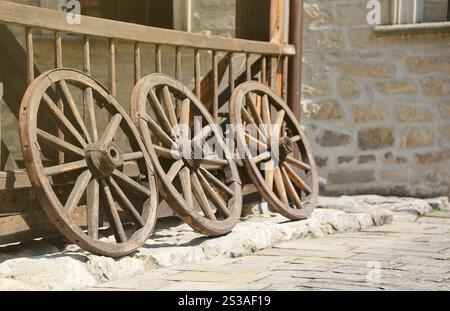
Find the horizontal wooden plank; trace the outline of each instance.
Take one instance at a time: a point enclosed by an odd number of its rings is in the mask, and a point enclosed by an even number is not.
[[[13,3],[5,1],[0,1],[0,23],[14,24],[28,27],[45,29],[90,36],[148,43],[187,47],[210,50],[261,54],[266,55],[295,55],[295,47],[291,45],[281,45],[270,43],[257,41],[237,39],[183,32],[139,25],[91,17],[86,16],[82,16],[81,20],[81,24],[71,24],[67,23],[65,13],[43,8],[36,7]]]
[[[30,182],[26,171],[22,170],[23,171],[5,172],[0,172],[0,191],[9,190],[27,189],[32,187]],[[130,177],[135,177],[140,174],[138,166],[135,162],[125,162],[122,170],[124,174]]]

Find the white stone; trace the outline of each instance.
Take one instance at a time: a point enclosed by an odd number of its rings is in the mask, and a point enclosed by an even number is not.
[[[85,263],[68,256],[63,257],[39,258],[30,259],[26,258],[13,259],[3,262],[0,266],[0,278],[10,278],[28,285],[29,289],[38,290],[71,290],[94,285],[97,283],[94,277],[87,271]]]
[[[140,273],[145,272],[144,262],[137,258],[130,257],[126,257],[116,260],[111,258],[105,257],[95,256],[91,256],[87,264],[87,268],[90,273],[96,278],[98,282],[103,282],[117,280],[123,278],[129,277]]]

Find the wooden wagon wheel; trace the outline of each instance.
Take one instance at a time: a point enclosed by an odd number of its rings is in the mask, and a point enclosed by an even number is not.
[[[248,82],[239,86],[232,95],[231,102],[231,121],[235,126],[235,135],[239,155],[244,156],[244,163],[249,175],[262,196],[275,211],[290,219],[298,220],[307,218],[314,209],[318,196],[319,186],[317,170],[307,139],[293,113],[282,99],[273,92],[268,86],[255,82]]]
[[[95,254],[116,257],[125,256],[144,244],[155,226],[158,198],[156,179],[150,159],[137,129],[128,115],[115,98],[93,79],[79,71],[68,69],[56,69],[43,74],[30,85],[22,101],[20,115],[20,136],[23,154],[28,174],[43,208],[54,224],[67,238],[84,249]],[[114,234],[114,238],[101,237],[104,217]]]
[[[221,132],[217,127],[208,111],[190,90],[180,82],[166,75],[160,74],[152,74],[140,80],[135,87],[131,101],[132,113],[135,123],[139,125],[145,143],[154,164],[156,172],[164,188],[167,201],[178,217],[202,234],[210,236],[217,236],[229,233],[239,220],[242,208],[241,184],[237,167],[227,146]],[[216,150],[207,156],[202,150],[203,146],[212,140],[215,144]],[[199,118],[198,126],[201,130],[190,135],[194,121]],[[217,152],[223,152],[222,156]]]

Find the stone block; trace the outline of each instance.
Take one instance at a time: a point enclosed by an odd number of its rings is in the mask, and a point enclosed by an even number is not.
[[[349,63],[338,63],[334,65],[347,75],[355,77],[380,78],[389,78],[395,75],[395,67],[391,65],[385,64],[371,64],[356,62],[351,62]]]
[[[424,153],[416,154],[416,158],[418,163],[421,164],[426,164],[424,165],[430,164],[437,163],[449,160],[450,158],[450,150],[446,150],[444,151],[440,151]]]
[[[329,174],[329,182],[332,184],[344,184],[365,183],[369,183],[375,181],[375,172],[372,170],[360,170],[350,171],[345,170]]]
[[[406,64],[410,72],[425,74],[423,73],[439,72],[450,73],[450,57],[413,57],[415,58],[410,58],[406,60]]]
[[[357,105],[353,106],[352,110],[354,119],[355,122],[362,123],[373,121],[380,121],[384,120],[388,117],[389,113],[389,105],[384,103],[377,103],[379,104],[361,105]]]
[[[423,91],[425,95],[426,96],[432,98],[448,96],[450,95],[450,79],[436,78],[429,78],[427,79],[426,79],[421,82]]]
[[[393,146],[395,142],[394,135],[394,130],[391,128],[381,128],[377,127],[375,128],[371,128],[360,130],[358,134],[358,145],[359,149],[364,151],[367,150],[375,150],[387,148]]]
[[[314,109],[311,110],[310,115],[311,119],[316,120],[339,120],[344,117],[344,113],[341,106],[337,101],[333,100],[324,100],[326,101],[321,101],[313,103]]]
[[[413,96],[417,94],[417,88],[415,84],[411,81],[405,80],[391,80],[393,81],[383,82],[379,82],[375,84],[375,89],[379,92],[385,94],[392,95],[396,95]]]
[[[406,107],[399,107],[396,111],[395,116],[397,121],[402,122],[431,122],[435,119],[434,118],[433,114],[428,110],[423,108],[412,107],[408,107],[404,106]]]
[[[404,148],[411,149],[427,147],[434,145],[434,137],[433,132],[430,128],[424,127],[410,127],[402,130],[402,147]]]
[[[358,86],[353,80],[346,78],[340,78],[337,82],[337,90],[339,94],[343,99],[348,100],[348,101],[357,99],[360,95],[359,87]]]
[[[450,103],[441,103],[439,106],[439,110],[443,118],[450,118]]]
[[[315,139],[316,143],[324,147],[335,147],[348,145],[351,141],[351,136],[347,134],[334,131],[330,130],[325,130],[322,135],[321,135]]]

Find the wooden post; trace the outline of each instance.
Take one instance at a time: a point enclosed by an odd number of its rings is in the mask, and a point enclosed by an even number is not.
[[[286,0],[237,0],[236,5],[236,34],[237,38],[265,41],[280,44],[286,43],[285,26],[285,22],[287,17],[285,13]],[[283,57],[275,55],[275,59],[271,65],[274,66],[273,71],[273,86],[277,93],[281,96],[283,92],[283,75],[286,74],[283,66],[284,62]]]
[[[302,49],[303,27],[303,0],[290,0],[290,37],[289,39],[290,43],[295,45],[296,49],[296,55],[291,58],[289,63],[288,94],[288,104],[293,111],[297,119],[300,120],[301,114],[301,89],[302,67]]]

